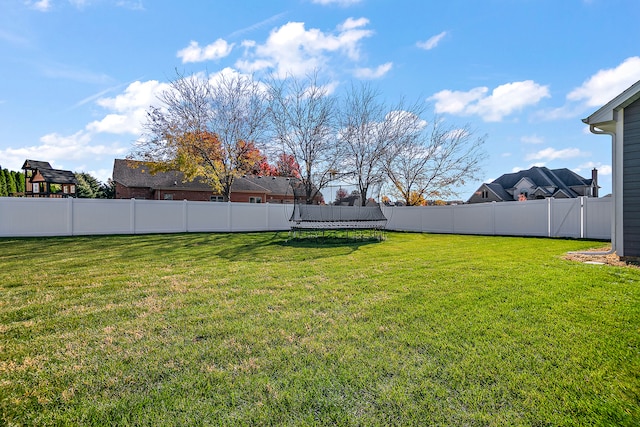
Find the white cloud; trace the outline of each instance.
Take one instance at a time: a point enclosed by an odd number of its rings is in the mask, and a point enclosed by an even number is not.
[[[93,102],[101,98],[108,93],[121,88],[128,85],[124,84],[123,86],[122,84],[109,88],[105,89],[95,94],[89,96],[79,101],[70,108],[74,109],[88,103]]]
[[[99,133],[126,134],[133,134],[138,135],[142,133],[142,125],[146,117],[146,113],[144,109],[137,109],[139,110],[134,110],[128,114],[107,114],[103,119],[89,123],[86,127],[87,130],[92,132]]]
[[[0,156],[3,160],[2,166],[12,170],[19,170],[26,159],[46,159],[54,168],[71,169],[68,162],[80,160],[93,160],[97,157],[123,156],[128,150],[117,143],[107,145],[94,143],[91,133],[84,131],[79,131],[74,134],[66,136],[56,133],[47,134],[40,138],[40,144],[18,148],[8,148],[0,151]]]
[[[400,123],[404,123],[405,128],[407,126],[411,128],[416,131],[419,131],[425,128],[429,124],[424,120],[420,118],[420,117],[413,113],[405,110],[395,110],[390,112],[385,116],[385,120],[389,122]]]
[[[601,70],[587,80],[579,87],[570,92],[567,96],[568,101],[584,101],[588,107],[599,107],[605,104],[636,82],[640,77],[640,57],[637,56],[628,58],[615,68]]]
[[[598,174],[601,175],[611,175],[612,173],[612,166],[610,165],[600,165],[598,168]]]
[[[509,83],[497,87],[488,95],[488,87],[477,87],[467,92],[444,90],[433,95],[429,100],[436,100],[435,109],[436,113],[447,113],[461,115],[479,115],[485,122],[499,122],[505,117],[528,106],[535,105],[542,99],[550,96],[548,86],[542,86],[531,80]]]
[[[168,90],[170,86],[166,83],[163,83],[153,80],[144,82],[137,81],[130,84],[123,93],[111,98],[102,98],[97,101],[97,104],[106,109],[112,111],[103,118],[103,119],[89,123],[86,127],[88,131],[97,133],[130,134],[138,135],[142,133],[142,125],[146,119],[146,111],[150,106],[158,104],[158,95],[165,90]]]
[[[600,162],[595,162],[591,161],[582,164],[577,167],[573,172],[580,173],[583,171],[590,171],[594,168],[598,170],[598,176],[607,176],[612,174],[612,166],[610,165],[603,164]]]
[[[128,85],[126,89],[115,97],[97,99],[96,104],[108,110],[106,115],[101,119],[87,124],[85,128],[70,135],[65,135],[55,132],[46,134],[40,138],[39,144],[17,148],[0,149],[0,157],[2,161],[2,166],[14,170],[19,170],[25,159],[32,158],[49,161],[53,167],[78,171],[83,170],[73,166],[79,163],[93,162],[98,159],[104,158],[108,159],[125,155],[130,149],[129,141],[124,145],[117,141],[110,140],[102,133],[115,134],[129,134],[140,135],[144,121],[146,121],[146,111],[150,106],[158,104],[157,96],[160,92],[169,88],[169,84],[156,81],[149,81],[143,82],[137,81]],[[112,172],[97,168],[91,174],[104,182]]]
[[[227,56],[231,53],[233,46],[222,39],[217,39],[216,41],[204,47],[200,47],[197,41],[191,41],[189,46],[177,52],[177,57],[182,59],[182,63],[201,62],[209,60],[215,60],[223,58]]]
[[[360,57],[360,44],[361,40],[372,35],[373,31],[363,28],[370,22],[365,18],[348,18],[332,32],[324,32],[318,29],[306,29],[304,22],[290,22],[272,31],[264,44],[259,44],[253,41],[244,42],[242,46],[246,49],[245,58],[236,62],[236,66],[243,72],[253,72],[270,69],[274,69],[276,75],[283,77],[288,74],[295,76],[301,76],[327,65],[331,59],[329,54],[341,53],[352,61],[358,61]]]
[[[125,112],[141,107],[145,108],[157,103],[157,96],[163,91],[169,89],[169,84],[159,82],[154,80],[144,82],[136,81],[132,83],[125,89],[124,93],[120,94],[113,98],[102,98],[97,101],[97,104],[105,108],[111,109],[120,112]]]
[[[49,0],[39,0],[37,1],[26,1],[27,6],[31,7],[32,9],[37,10],[43,12],[49,11],[51,8],[51,1]]]
[[[381,65],[374,69],[370,68],[360,68],[356,69],[354,73],[356,77],[363,79],[376,79],[382,77],[390,71],[392,67],[392,62],[388,62]]]
[[[437,93],[428,99],[431,100],[435,100],[436,104],[435,108],[437,113],[465,114],[470,104],[479,101],[487,92],[489,88],[483,87],[478,87],[467,92],[444,90]]]
[[[557,108],[547,109],[541,110],[533,114],[532,119],[536,121],[547,121],[567,119],[573,119],[578,116],[584,111],[584,107],[582,106],[573,105],[569,103]]]
[[[431,37],[427,40],[423,42],[419,42],[415,44],[422,49],[426,50],[430,50],[436,47],[440,42],[448,33],[447,31],[443,31],[443,32]]]
[[[312,0],[312,3],[316,4],[325,5],[331,5],[348,6],[360,3],[363,0]]]
[[[579,157],[588,156],[590,153],[584,152],[577,148],[573,148],[557,149],[549,147],[539,151],[526,155],[525,160],[529,161],[532,160],[541,160],[546,162],[559,159],[567,159]]]
[[[526,144],[541,144],[544,142],[544,138],[539,136],[536,134],[532,135],[526,136],[521,137],[521,142],[525,143]]]
[[[347,31],[359,28],[368,25],[369,21],[367,18],[361,18],[355,19],[350,17],[337,27],[340,31]]]

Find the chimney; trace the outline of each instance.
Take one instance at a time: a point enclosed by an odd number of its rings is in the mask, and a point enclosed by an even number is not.
[[[598,171],[596,168],[592,169],[592,188],[593,188],[592,192],[592,196],[594,197],[598,197],[598,188],[599,190],[598,183]]]

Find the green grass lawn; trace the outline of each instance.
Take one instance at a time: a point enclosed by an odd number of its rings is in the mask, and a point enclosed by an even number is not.
[[[197,234],[53,238],[0,239],[0,425],[396,425],[597,426],[640,425],[640,270],[562,260],[565,252],[603,246],[600,241],[389,233],[385,242],[286,241],[287,233]]]

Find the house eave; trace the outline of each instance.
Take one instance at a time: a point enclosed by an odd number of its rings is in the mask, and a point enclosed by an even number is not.
[[[617,120],[617,111],[640,99],[640,80],[634,84],[606,104],[588,117],[581,120],[586,124],[595,126],[599,129],[609,131],[615,128],[615,123]]]

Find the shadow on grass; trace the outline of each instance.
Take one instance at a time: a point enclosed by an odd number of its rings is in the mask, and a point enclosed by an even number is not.
[[[335,236],[292,238],[286,231],[276,233],[260,233],[247,236],[252,242],[247,242],[245,237],[243,245],[234,242],[233,236],[224,246],[223,250],[219,251],[217,255],[230,261],[257,260],[272,260],[280,255],[283,260],[287,259],[291,261],[309,260],[344,256],[357,251],[360,247],[380,242],[379,240],[367,239],[357,239]]]
[[[155,246],[154,252],[161,254],[169,259],[187,259],[199,261],[214,261],[218,258],[233,262],[238,261],[291,261],[308,260],[344,256],[350,254],[365,245],[379,243],[378,239],[356,239],[332,235],[321,237],[291,238],[288,232],[260,232],[258,233],[180,234],[167,237],[168,241],[159,241],[155,237],[149,242],[140,241],[136,246],[140,248],[148,244]],[[136,256],[133,252],[126,256]]]
[[[11,258],[19,259],[27,256],[36,257],[51,257],[51,253],[62,254],[71,259],[75,268],[102,262],[108,270],[110,262],[123,260],[157,266],[163,264],[169,265],[178,262],[215,262],[216,258],[232,261],[265,261],[306,260],[348,255],[364,245],[379,243],[378,239],[358,239],[333,234],[317,237],[291,238],[288,232],[259,232],[257,233],[195,233],[127,235],[56,237],[10,239],[21,240],[23,252],[13,254]],[[9,240],[5,244],[12,245]]]
[[[325,236],[318,237],[308,237],[288,239],[278,243],[277,244],[284,247],[301,248],[318,248],[341,247],[350,247],[356,249],[368,245],[382,243],[381,239],[367,238],[357,239],[345,237]]]

